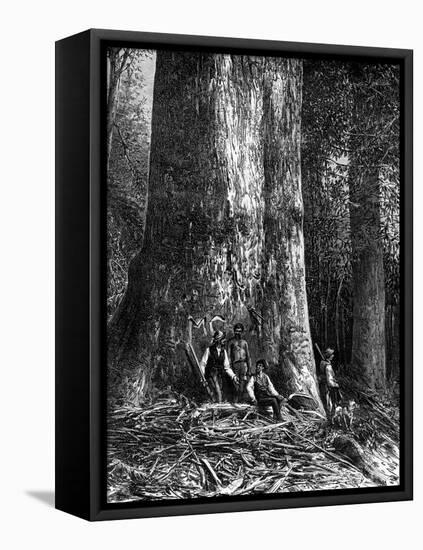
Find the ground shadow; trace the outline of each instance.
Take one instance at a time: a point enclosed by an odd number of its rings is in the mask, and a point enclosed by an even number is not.
[[[54,507],[55,503],[55,493],[53,490],[47,491],[49,490],[38,490],[40,491],[34,490],[29,490],[25,492],[27,495],[32,497],[38,500],[46,505],[50,507]]]

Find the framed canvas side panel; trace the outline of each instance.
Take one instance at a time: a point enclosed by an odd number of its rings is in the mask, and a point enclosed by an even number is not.
[[[400,477],[407,499],[413,499],[413,51],[408,51],[404,54],[401,98],[402,117],[401,140],[401,181],[402,185],[401,194],[400,227],[401,257],[401,281],[402,303],[401,319],[402,323],[401,338],[401,374],[402,396],[401,421],[400,468]]]
[[[90,469],[90,422],[89,407],[90,403],[89,364],[90,335],[89,324],[90,297],[89,290],[89,265],[90,151],[90,100],[90,58],[89,54],[90,32],[85,32],[56,43],[56,372],[55,390],[56,408],[55,446],[56,450],[56,508],[89,519]]]

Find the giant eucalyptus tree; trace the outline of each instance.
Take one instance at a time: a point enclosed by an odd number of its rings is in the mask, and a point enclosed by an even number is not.
[[[302,390],[313,396],[320,407],[309,327],[305,282],[302,225],[303,212],[301,191],[300,134],[302,87],[302,61],[287,59],[161,51],[157,55],[153,107],[147,218],[143,247],[130,264],[127,291],[110,324],[108,353],[109,387],[118,397],[136,401],[155,385],[176,384],[185,371],[184,343],[190,340],[199,354],[203,351],[214,328],[221,327],[227,330],[234,321],[242,321],[249,328],[253,355],[267,357],[285,391]]]

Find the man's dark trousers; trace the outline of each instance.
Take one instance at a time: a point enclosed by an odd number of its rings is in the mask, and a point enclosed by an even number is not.
[[[260,407],[266,407],[271,406],[273,410],[273,414],[275,419],[281,420],[280,405],[280,401],[276,397],[272,397],[270,396],[268,397],[264,397],[260,398],[257,402]]]

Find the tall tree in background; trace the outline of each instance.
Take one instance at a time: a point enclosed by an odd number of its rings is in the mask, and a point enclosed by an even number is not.
[[[399,156],[394,154],[386,164],[382,164],[379,173],[381,188],[382,231],[385,275],[385,304],[386,308],[385,323],[386,348],[387,358],[386,368],[388,382],[393,383],[398,382],[400,371],[400,251],[400,189]],[[399,103],[398,95],[396,103]]]
[[[158,52],[154,94],[147,222],[143,249],[130,265],[127,292],[109,326],[109,357],[110,387],[118,388],[117,393],[136,402],[153,383],[176,383],[185,368],[183,345],[189,339],[201,353],[209,342],[211,329],[219,326],[227,329],[235,320],[250,325],[253,354],[265,354],[275,368],[283,369],[285,388],[308,391],[319,403],[309,331],[304,275],[299,147],[302,73],[300,61],[267,59],[239,56]]]
[[[351,137],[350,204],[353,280],[354,288],[352,362],[364,373],[371,387],[377,390],[382,390],[386,383],[385,293],[385,277],[383,252],[381,170],[392,162],[398,163],[399,131],[399,89],[397,75],[391,66],[355,64],[351,69],[354,103]]]
[[[108,256],[107,311],[109,320],[114,313],[126,289],[128,265],[134,253],[141,248],[145,221],[151,124],[151,102],[145,92],[146,83],[143,74],[144,63],[152,54],[145,50],[127,50],[119,48],[111,48],[108,53],[109,98],[108,121],[108,135],[108,191],[107,200]]]

